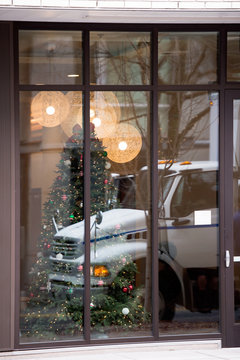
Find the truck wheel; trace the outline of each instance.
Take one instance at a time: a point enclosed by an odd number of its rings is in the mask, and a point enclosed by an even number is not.
[[[167,300],[164,294],[160,289],[159,291],[159,320],[166,321],[172,321],[174,317],[175,313],[175,303],[174,299],[172,300]]]

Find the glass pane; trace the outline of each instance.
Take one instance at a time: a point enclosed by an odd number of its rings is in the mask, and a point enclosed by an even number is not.
[[[240,100],[234,100],[233,103],[233,212],[234,216],[233,220],[234,240],[234,285],[235,317],[235,322],[240,322],[240,259],[240,243],[239,239],[240,221],[240,162],[240,126]]]
[[[188,33],[173,33],[159,33],[158,40],[158,80],[159,84],[209,84],[217,81],[217,39],[218,37],[216,32],[198,33],[194,32]]]
[[[209,93],[204,91],[188,92],[164,92],[159,94],[159,143],[158,147],[159,159],[158,165],[159,181],[159,246],[160,250],[159,263],[160,334],[187,334],[213,332],[217,331],[219,323],[218,256],[218,226],[219,222],[218,207],[218,123],[219,119],[218,110],[218,93]]]
[[[227,34],[227,81],[238,82],[240,81],[240,32],[232,32]]]
[[[20,84],[81,84],[82,82],[82,33],[78,31],[25,31],[23,30],[19,32],[19,80]]]
[[[149,131],[150,123],[150,97],[148,92],[92,92],[90,113],[91,117],[91,270],[91,334],[93,339],[100,339],[151,335],[151,234],[150,169],[150,136]]]
[[[150,83],[150,33],[140,32],[92,32],[90,35],[90,49],[91,73],[90,78],[92,84],[130,85],[144,85]]]
[[[74,224],[83,219],[83,142],[82,119],[82,94],[78,92],[72,92],[64,93],[56,91],[52,92],[20,92],[20,111],[21,191],[21,298],[20,325],[21,343],[58,340],[77,338],[82,340],[83,328],[82,314],[83,310],[83,291],[84,281],[81,268],[84,256],[84,246],[83,237],[79,237],[80,230]],[[77,310],[75,306],[76,296],[79,302]],[[79,315],[78,321],[74,318],[77,311]]]

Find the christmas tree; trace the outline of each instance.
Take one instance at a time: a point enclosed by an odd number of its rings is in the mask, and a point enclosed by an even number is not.
[[[65,290],[56,291],[54,297],[50,295],[48,285],[48,276],[51,270],[51,263],[49,259],[54,235],[57,230],[83,220],[84,161],[84,150],[83,131],[79,125],[75,125],[72,136],[67,140],[59,162],[57,166],[56,177],[51,187],[48,199],[43,206],[42,225],[38,256],[31,272],[31,285],[29,289],[29,299],[23,320],[22,329],[28,335],[34,335],[44,338],[50,338],[49,332],[54,340],[58,335],[80,333],[83,329],[83,306],[82,299],[69,293]],[[136,265],[128,254],[122,254],[121,258],[115,260],[114,266],[117,274],[107,293],[102,293],[91,297],[91,324],[94,328],[105,326],[119,326],[125,328],[137,326],[149,319],[142,306],[141,289],[135,289],[135,278],[137,271]],[[107,165],[107,154],[101,142],[96,136],[94,130],[94,125],[91,124],[91,140],[90,144],[91,158],[90,168],[91,174],[91,201],[90,214],[95,215],[100,211],[104,212],[118,206],[116,198],[116,190]],[[126,237],[122,237],[121,241],[126,241]]]

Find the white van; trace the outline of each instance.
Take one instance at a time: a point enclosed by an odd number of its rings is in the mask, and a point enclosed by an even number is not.
[[[159,207],[158,212],[159,254],[159,287],[161,318],[170,321],[174,315],[174,309],[176,302],[193,311],[207,312],[218,306],[218,181],[217,162],[210,161],[202,162],[182,162],[174,163],[159,161]],[[119,257],[128,256],[141,267],[139,272],[145,272],[145,262],[147,254],[148,231],[147,222],[148,212],[144,205],[139,209],[125,208],[113,209],[91,217],[91,270],[91,289],[92,293],[108,291],[108,287],[116,276],[116,266],[111,266]],[[51,271],[49,275],[49,285],[53,292],[58,287],[70,292],[78,291],[81,295],[84,288],[84,221],[83,221],[62,229],[55,234],[50,258],[51,266]],[[146,181],[147,167],[143,167],[139,174],[138,183],[146,194]],[[148,202],[143,200],[143,204]]]

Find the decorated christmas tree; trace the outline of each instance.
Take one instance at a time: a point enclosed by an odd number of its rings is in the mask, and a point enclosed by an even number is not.
[[[29,289],[29,299],[23,320],[22,329],[27,334],[46,338],[75,333],[81,333],[83,328],[83,300],[76,296],[72,296],[64,290],[57,292],[52,296],[48,284],[49,274],[51,270],[51,265],[50,257],[54,235],[60,229],[79,222],[83,220],[84,162],[84,152],[83,131],[78,124],[73,129],[73,134],[66,143],[56,170],[56,177],[49,192],[49,196],[43,207],[41,231],[38,256],[31,272],[31,285]],[[94,328],[105,326],[119,326],[126,328],[146,322],[148,317],[141,304],[142,297],[140,288],[135,288],[135,279],[137,271],[136,265],[126,253],[112,263],[116,270],[117,276],[109,287],[108,293],[101,293],[91,298],[91,324]],[[91,175],[91,201],[90,214],[95,215],[100,211],[104,212],[118,206],[116,198],[116,190],[108,168],[107,154],[100,140],[96,137],[93,124],[91,127],[91,141],[90,145],[91,157],[90,169]],[[126,241],[125,236],[119,241]]]

